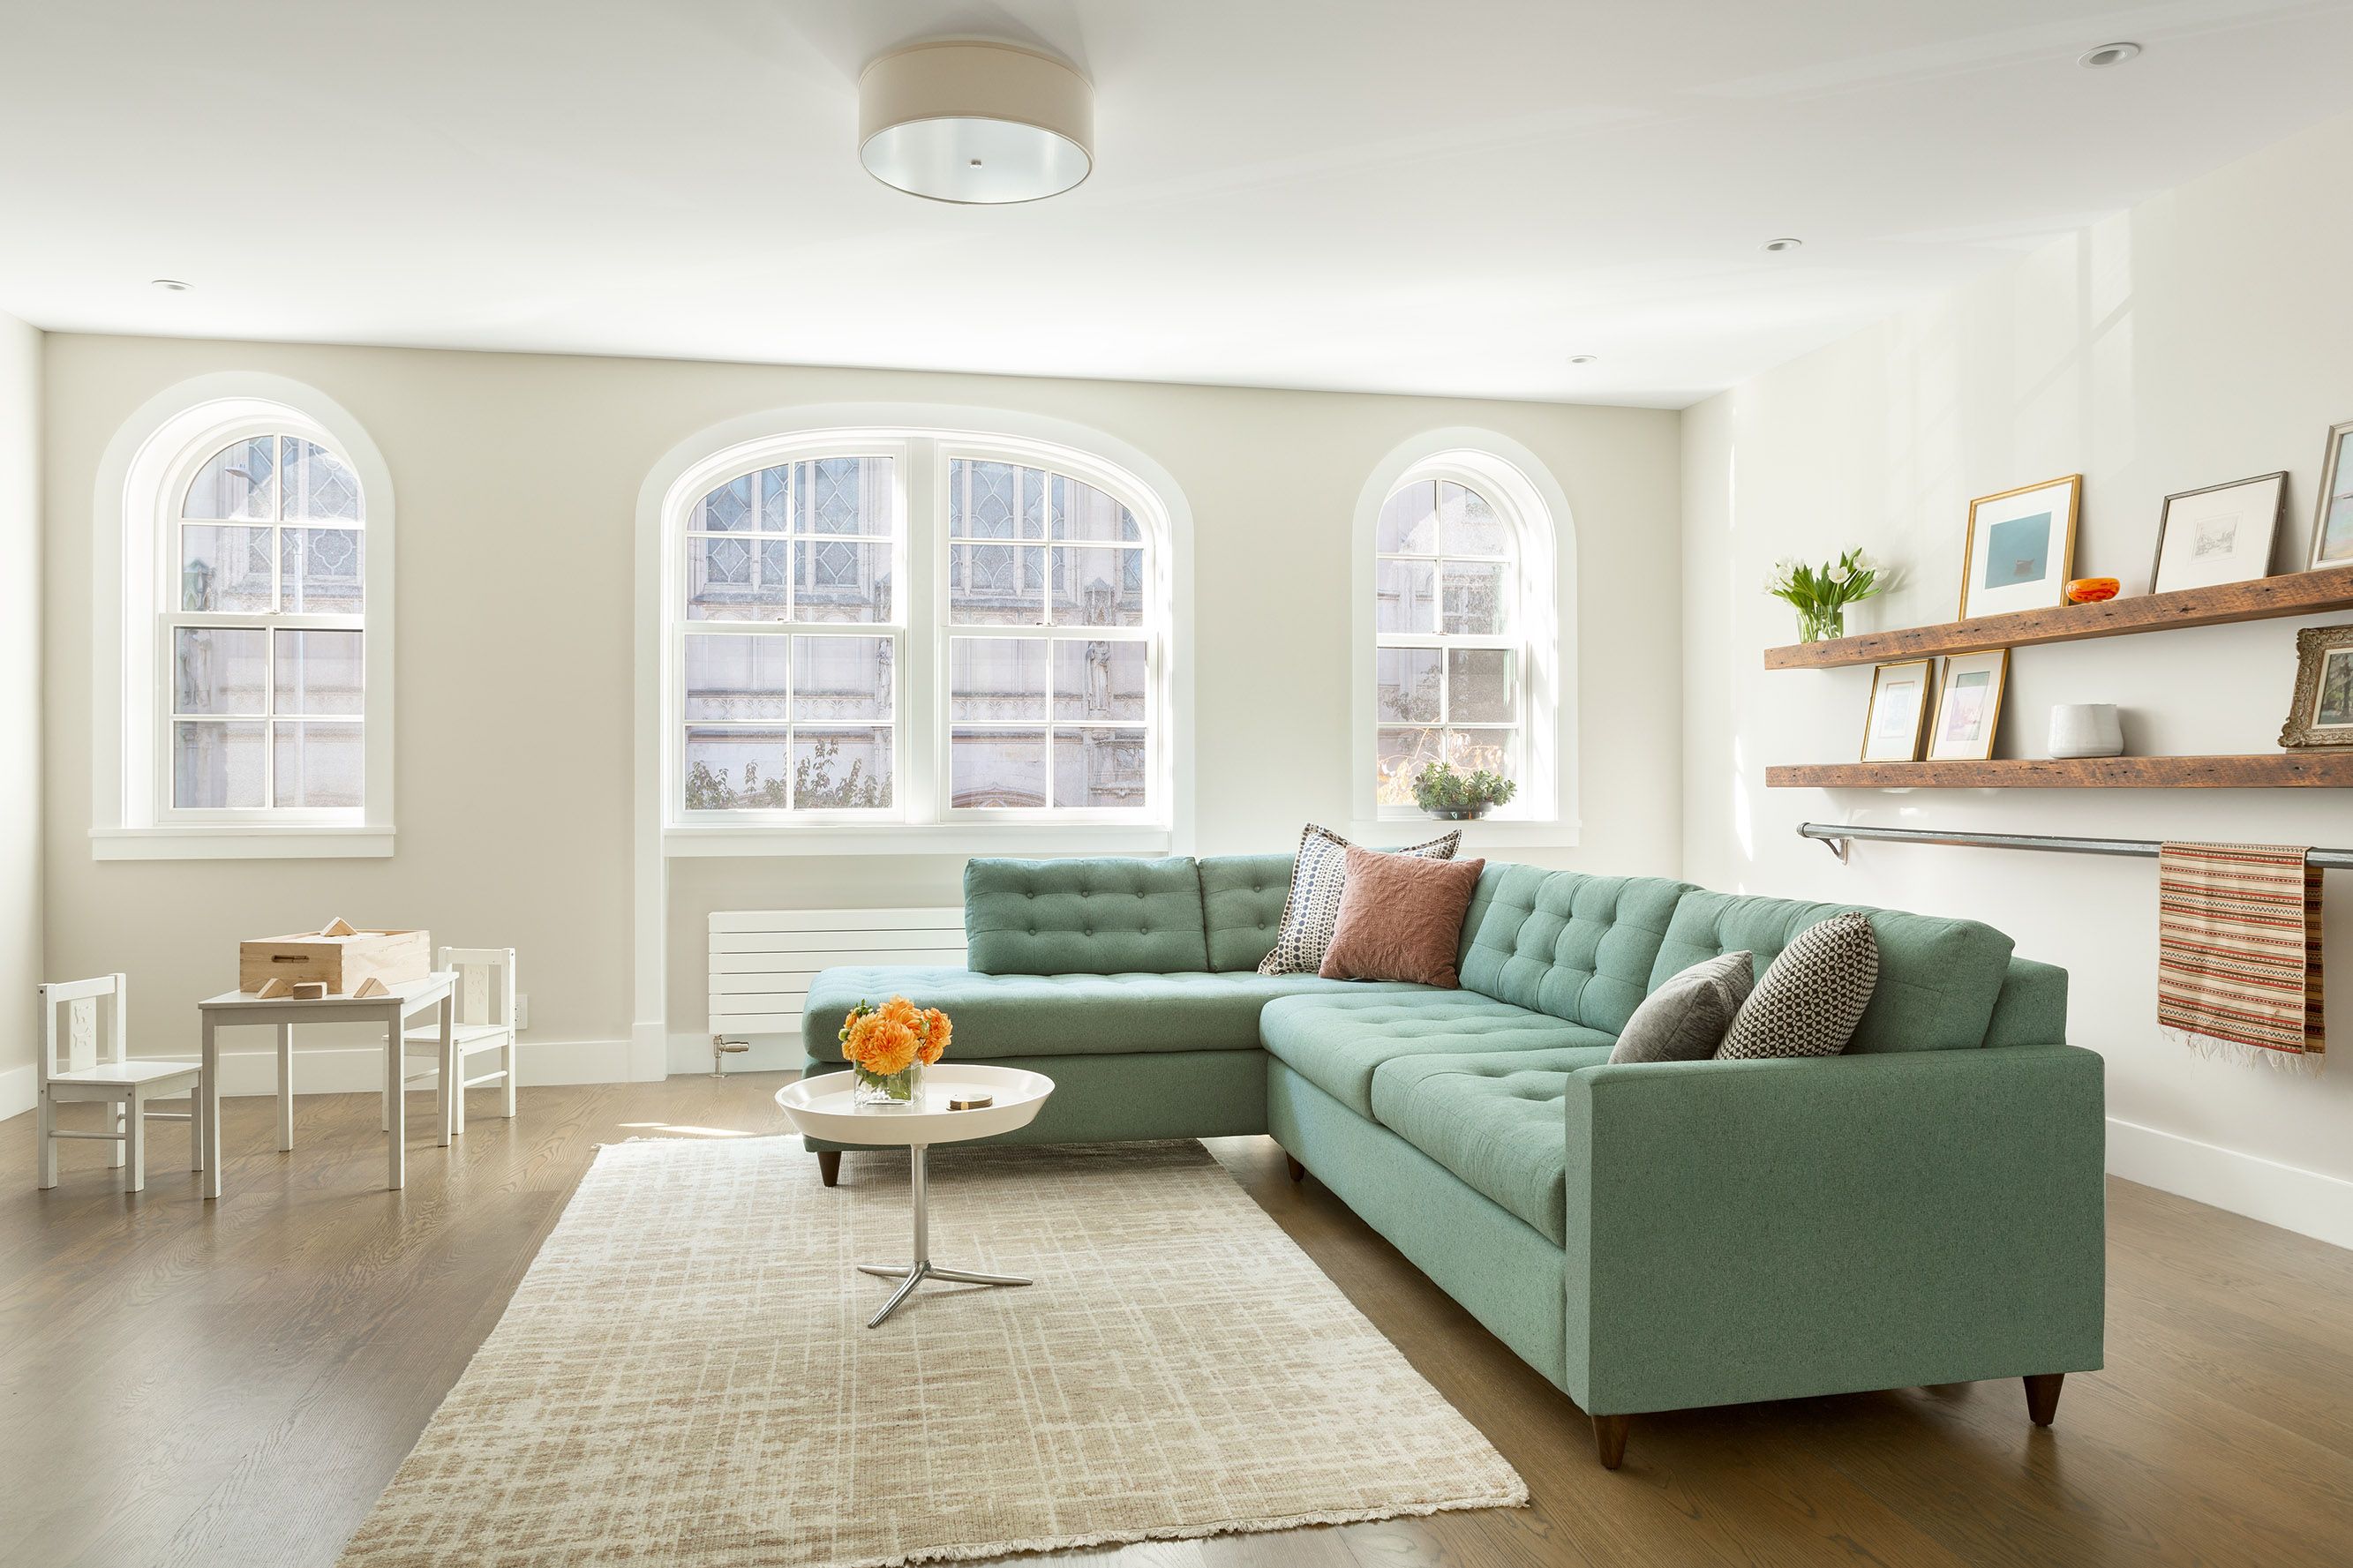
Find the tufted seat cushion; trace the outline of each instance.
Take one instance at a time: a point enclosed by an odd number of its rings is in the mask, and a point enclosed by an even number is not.
[[[1458,968],[1463,987],[1612,1034],[1621,1031],[1651,988],[1661,946],[1687,884],[1657,879],[1598,877],[1496,863],[1482,875],[1463,928],[1467,934]]]
[[[1481,1055],[1573,1047],[1593,1048],[1605,1059],[1613,1037],[1541,1013],[1470,993],[1407,986],[1408,994],[1382,994],[1367,983],[1351,982],[1343,995],[1303,995],[1269,1003],[1258,1023],[1268,1051],[1337,1100],[1368,1118],[1374,1115],[1370,1091],[1377,1068],[1396,1058],[1438,1055]]]
[[[1571,1072],[1607,1062],[1606,1047],[1580,1047],[1531,1051],[1401,1058],[1385,1062],[1373,1075],[1371,1100],[1375,1118],[1476,1190],[1557,1244],[1566,1244],[1565,1183],[1567,1136],[1562,1098]]]
[[[803,1040],[811,1059],[823,1063],[839,1058],[838,1031],[842,1016],[860,1000],[880,1003],[895,994],[949,1014],[953,1026],[950,1059],[972,1060],[1065,1055],[1257,1049],[1261,1009],[1279,998],[1341,993],[1374,1001],[1374,993],[1447,994],[1419,986],[1330,981],[1309,975],[1266,977],[1253,972],[1089,974],[984,974],[959,969],[893,965],[836,967],[814,976],[804,1005]]]

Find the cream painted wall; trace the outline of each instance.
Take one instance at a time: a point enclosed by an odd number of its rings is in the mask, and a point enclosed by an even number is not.
[[[1497,851],[1510,858],[1671,873],[1678,853],[1677,416],[1652,410],[658,362],[58,336],[48,340],[48,943],[62,970],[122,966],[137,977],[140,1051],[191,1049],[195,1000],[228,984],[234,939],[343,915],[431,927],[437,940],[517,945],[533,1012],[530,1037],[603,1062],[630,1034],[633,529],[639,486],[671,447],[723,419],[789,405],[888,400],[977,405],[1077,421],[1132,443],[1166,468],[1185,491],[1195,523],[1196,847],[1206,853],[1288,847],[1303,820],[1347,821],[1348,531],[1365,476],[1398,443],[1436,426],[1485,426],[1525,445],[1548,465],[1575,509],[1581,581],[1583,847]],[[185,378],[228,369],[271,372],[311,384],[358,418],[385,456],[399,499],[398,853],[389,860],[93,863],[89,853],[90,536],[99,454],[134,407]],[[961,857],[858,857],[673,861],[668,924],[669,1030],[690,1040],[703,1034],[705,917],[712,909],[955,903]]]
[[[34,1104],[33,1063],[37,1050],[32,998],[44,975],[41,889],[41,603],[40,517],[42,334],[12,317],[0,315],[0,553],[30,568],[0,575],[0,732],[19,737],[19,743],[0,750],[0,994],[16,1000],[6,1028],[0,1028],[0,1118],[17,1114]]]
[[[1803,819],[2033,832],[2353,845],[2353,806],[2340,792],[1767,792],[1767,763],[1852,759],[1859,743],[1870,669],[1766,674],[1758,650],[1795,638],[1792,613],[1759,587],[1770,559],[1786,552],[1818,560],[1858,542],[1905,568],[1904,588],[1853,613],[1854,630],[1952,619],[1968,498],[2073,471],[2086,476],[2077,573],[2121,575],[2126,593],[2145,593],[2163,495],[2284,468],[2293,478],[2274,570],[2300,566],[2308,544],[2326,428],[2353,416],[2353,298],[2343,266],[2353,248],[2353,212],[2337,194],[2353,153],[2353,120],[2344,118],[2034,253],[2005,273],[1759,377],[1686,412],[1684,428],[1684,875],[1702,883],[1976,916],[2012,932],[2022,952],[2072,970],[2071,1037],[2107,1057],[2112,1170],[2353,1246],[2353,1075],[2344,1063],[2314,1079],[2195,1058],[2155,1034],[2155,863],[1933,847],[1858,844],[1852,868],[1792,833]],[[2045,756],[2048,710],[2056,702],[2112,700],[2125,707],[2127,747],[2141,753],[2272,751],[2294,680],[2295,627],[2326,616],[2021,650],[2014,657],[1999,754]],[[2353,960],[2353,881],[2331,876],[2327,961],[2341,978]],[[2333,1026],[2353,1031],[2341,1000]]]

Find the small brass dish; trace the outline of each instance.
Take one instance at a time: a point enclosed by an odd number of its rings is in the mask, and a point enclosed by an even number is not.
[[[979,1094],[965,1098],[951,1098],[947,1107],[952,1110],[963,1110],[987,1108],[993,1104],[993,1094]]]

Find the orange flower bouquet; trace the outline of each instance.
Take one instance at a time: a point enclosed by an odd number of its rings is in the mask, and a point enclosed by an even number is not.
[[[920,1100],[924,1068],[940,1059],[949,1045],[952,1026],[947,1016],[937,1009],[919,1009],[903,996],[893,996],[879,1008],[861,1001],[846,1017],[838,1037],[856,1079],[855,1104],[904,1108]]]

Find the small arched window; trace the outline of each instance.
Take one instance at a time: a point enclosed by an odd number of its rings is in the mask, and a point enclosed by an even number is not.
[[[1374,818],[1416,816],[1415,778],[1432,763],[1499,774],[1519,786],[1514,800],[1496,816],[1558,824],[1567,820],[1562,778],[1564,637],[1557,619],[1554,508],[1546,499],[1547,489],[1519,465],[1486,451],[1466,448],[1398,454],[1366,490],[1360,523],[1367,569],[1358,579],[1366,600],[1356,622],[1369,647],[1369,702],[1359,705],[1359,797]]]
[[[1455,479],[1417,478],[1398,487],[1383,505],[1377,526],[1376,572],[1377,801],[1383,805],[1411,805],[1413,776],[1430,762],[1444,762],[1465,773],[1483,769],[1513,779],[1520,775],[1525,719],[1516,618],[1519,569],[1514,532],[1484,495]]]
[[[172,814],[359,812],[365,806],[366,515],[361,483],[340,454],[301,435],[277,430],[237,437],[200,458],[184,488],[164,542],[169,594],[161,616],[160,638],[168,673],[159,713],[168,774],[166,807]]]

